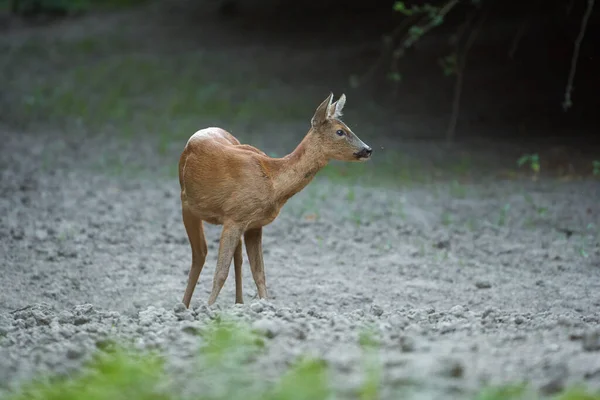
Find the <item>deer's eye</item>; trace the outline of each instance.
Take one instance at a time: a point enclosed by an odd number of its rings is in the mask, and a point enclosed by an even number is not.
[[[345,135],[345,131],[343,130],[337,130],[336,134],[340,136],[341,136]]]

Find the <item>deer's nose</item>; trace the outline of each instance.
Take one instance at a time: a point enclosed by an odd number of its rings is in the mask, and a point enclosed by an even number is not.
[[[358,158],[366,158],[370,157],[372,153],[372,149],[368,146],[366,146],[361,149],[361,150],[356,153],[355,153]]]

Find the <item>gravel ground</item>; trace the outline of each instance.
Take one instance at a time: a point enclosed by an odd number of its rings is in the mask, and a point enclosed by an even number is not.
[[[590,181],[557,182],[501,182],[464,185],[464,194],[458,195],[452,185],[443,183],[397,190],[346,186],[318,178],[288,203],[281,216],[265,230],[264,246],[267,283],[271,299],[258,302],[244,254],[244,306],[234,306],[233,276],[229,278],[214,308],[206,307],[217,251],[219,227],[207,225],[209,255],[189,311],[180,305],[190,261],[189,247],[180,217],[176,177],[128,177],[99,172],[92,167],[95,153],[120,151],[96,139],[80,147],[68,138],[3,131],[1,203],[2,291],[0,295],[0,385],[6,389],[42,371],[65,372],[78,367],[109,334],[134,340],[142,348],[160,347],[175,360],[184,360],[198,345],[190,325],[201,324],[220,310],[248,321],[268,337],[267,353],[258,360],[267,376],[276,376],[284,365],[302,353],[318,354],[333,366],[336,385],[349,391],[362,381],[358,336],[367,325],[380,333],[386,390],[412,382],[425,398],[432,393],[460,394],[488,384],[528,380],[549,394],[574,381],[600,388],[600,264],[598,184]],[[312,217],[311,207],[320,212]]]

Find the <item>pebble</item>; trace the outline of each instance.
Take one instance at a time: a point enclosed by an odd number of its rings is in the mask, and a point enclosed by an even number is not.
[[[184,312],[188,311],[188,310],[183,303],[177,303],[173,308],[173,312],[176,314],[184,313]]]
[[[487,289],[492,287],[491,283],[488,281],[476,281],[475,284],[476,288],[481,289]]]
[[[600,330],[595,330],[597,331],[592,331],[584,333],[582,339],[582,346],[583,350],[587,352],[600,351]]]
[[[74,345],[67,347],[66,354],[67,358],[72,360],[81,358],[85,353],[85,351],[82,347],[78,346],[72,346]]]
[[[252,329],[269,338],[273,338],[278,335],[280,330],[278,325],[275,321],[267,319],[256,320],[252,325]]]
[[[565,385],[565,381],[568,376],[568,371],[566,365],[562,364],[557,365],[546,368],[546,381],[540,386],[540,390],[543,394],[548,395],[553,395],[563,391]]]
[[[400,342],[400,346],[403,352],[414,352],[416,348],[416,345],[415,340],[413,337],[404,335],[406,336],[401,336],[399,340]]]
[[[462,378],[464,375],[464,367],[461,361],[456,359],[446,358],[440,360],[438,372],[440,376],[452,378]]]
[[[440,325],[440,333],[443,334],[452,332],[456,330],[456,325],[450,322],[442,322]]]
[[[449,312],[453,315],[457,317],[463,317],[465,313],[465,307],[464,307],[461,305],[456,305],[452,307]]]
[[[382,315],[384,311],[383,308],[378,305],[374,304],[373,303],[370,310],[372,314],[376,316],[380,316]]]
[[[261,313],[264,309],[264,307],[262,303],[260,302],[254,302],[250,304],[250,309],[256,313]]]
[[[199,335],[201,331],[201,328],[196,321],[184,321],[181,325],[181,331],[191,335]]]

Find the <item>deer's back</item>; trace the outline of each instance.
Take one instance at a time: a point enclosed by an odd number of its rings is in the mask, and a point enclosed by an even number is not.
[[[219,128],[207,128],[196,133],[190,138],[180,158],[179,169],[182,202],[197,215],[208,222],[222,224],[225,217],[241,220],[253,220],[270,219],[269,215],[276,211],[272,199],[272,183],[265,174],[259,158],[265,156],[263,152],[248,145],[240,145],[239,141],[229,133]]]

